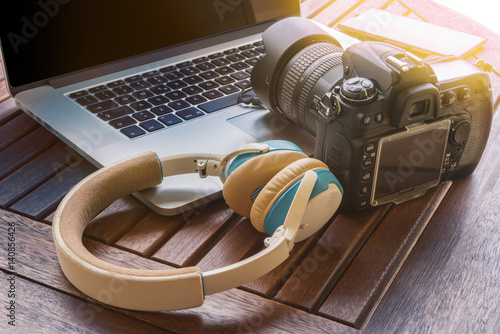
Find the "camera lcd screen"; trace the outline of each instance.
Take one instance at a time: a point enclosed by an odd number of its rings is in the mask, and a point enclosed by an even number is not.
[[[440,180],[442,169],[445,149],[451,122],[448,119],[431,124],[427,124],[408,129],[404,132],[383,138],[379,142],[374,179],[374,187],[372,193],[372,206],[390,202],[399,203],[420,195],[429,188],[438,184]]]

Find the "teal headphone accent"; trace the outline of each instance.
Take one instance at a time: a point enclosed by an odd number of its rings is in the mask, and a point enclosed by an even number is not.
[[[291,142],[283,140],[272,140],[266,141],[261,143],[269,145],[269,150],[265,153],[281,150],[289,150],[303,153],[303,151],[295,144]],[[266,154],[264,153],[244,153],[236,156],[227,168],[225,178],[229,177],[232,172],[239,166],[249,159],[261,154]]]
[[[294,197],[302,180],[299,180],[293,185],[278,199],[269,212],[266,218],[264,227],[267,234],[269,235],[273,235],[277,228],[283,225],[287,214],[289,210]],[[343,190],[337,178],[328,170],[315,171],[318,177],[312,192],[310,196],[309,201],[311,200],[319,194],[327,190],[330,184],[335,184],[339,189],[343,196]]]

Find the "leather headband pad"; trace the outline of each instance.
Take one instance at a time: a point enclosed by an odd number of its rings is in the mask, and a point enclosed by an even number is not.
[[[101,169],[81,181],[68,193],[59,206],[54,218],[53,227],[53,234],[61,267],[68,280],[84,293],[91,297],[104,303],[123,308],[148,311],[174,310],[199,306],[204,302],[202,277],[199,268],[195,267],[167,270],[142,270],[120,267],[98,259],[85,248],[82,242],[82,236],[85,228],[93,217],[114,201],[134,192],[160,184],[162,180],[161,166],[157,155],[152,151],[121,161]]]

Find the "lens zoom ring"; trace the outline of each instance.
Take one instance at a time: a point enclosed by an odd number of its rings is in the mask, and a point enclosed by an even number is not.
[[[282,85],[280,97],[281,107],[284,113],[291,119],[297,122],[292,112],[292,106],[293,92],[305,71],[310,67],[310,65],[322,57],[330,53],[340,51],[337,47],[328,43],[321,43],[303,53],[292,65],[286,74]]]
[[[329,70],[342,64],[342,59],[341,54],[336,54],[338,55],[333,55],[327,59],[314,69],[314,70],[307,78],[303,85],[298,98],[297,107],[297,117],[302,127],[306,128],[305,119],[306,107],[306,103],[310,95],[311,91],[318,80]]]

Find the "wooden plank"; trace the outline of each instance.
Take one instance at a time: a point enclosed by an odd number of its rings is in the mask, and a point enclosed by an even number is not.
[[[222,238],[203,258],[197,265],[203,271],[207,271],[213,269],[222,267],[239,261],[253,249],[254,245],[258,242],[263,245],[264,234],[257,231],[252,225],[248,218],[241,218]]]
[[[22,167],[17,169],[10,175],[0,182],[0,206],[5,207],[9,206],[14,202],[45,181],[52,176],[65,165],[67,157],[67,152],[63,149],[67,146],[60,142],[32,160]]]
[[[1,273],[2,282],[13,282],[16,291],[15,298],[9,299],[7,293],[0,294],[0,302],[2,306],[2,333],[71,333],[84,332],[89,334],[116,333],[172,333],[166,330],[161,330],[155,326],[136,318],[132,318],[109,309],[105,309],[94,303],[85,301],[59,292],[8,273]],[[7,309],[12,301],[14,302],[12,311]],[[98,311],[100,316],[95,316]],[[10,314],[14,318],[8,318]]]
[[[297,267],[293,273],[280,290],[275,299],[279,301],[314,313],[326,297],[351,261],[379,223],[386,213],[390,206],[388,205],[376,209],[353,213],[339,215],[320,237],[318,241]]]
[[[0,151],[0,179],[5,177],[32,159],[43,151],[57,142],[56,137],[43,128],[39,127],[32,132],[19,139],[11,145],[7,147],[2,151]]]
[[[95,217],[89,224],[85,231],[85,235],[90,238],[112,245],[113,244],[126,233],[148,213],[150,209],[134,197],[132,195],[119,199],[114,202]]]
[[[39,219],[54,211],[57,206],[66,193],[76,184],[91,173],[97,169],[87,161],[82,160],[81,163],[72,167],[71,166],[64,169],[39,187],[34,190],[8,208],[12,210],[34,218]]]
[[[187,266],[196,264],[210,248],[213,243],[216,242],[220,232],[235,220],[231,219],[237,215],[231,210],[221,198],[213,202],[194,216],[164,245],[152,256],[152,259],[179,266]]]
[[[277,333],[292,333],[298,331],[310,333],[359,333],[351,328],[331,321],[252,294],[238,289],[228,291],[207,297],[203,306],[194,309],[171,312],[138,312],[110,307],[95,302],[95,307],[84,307],[85,313],[104,321],[109,317],[104,311],[109,309],[132,318],[139,319],[160,328],[179,333],[226,333],[254,332]],[[90,300],[67,281],[60,269],[52,239],[52,234],[50,226],[13,213],[0,209],[0,235],[6,235],[9,222],[16,222],[16,244],[23,248],[16,256],[16,272],[19,277],[29,277],[30,281],[86,300]],[[85,240],[85,245],[98,257],[118,265],[144,269],[165,269],[165,265],[92,240]],[[79,309],[72,304],[62,303],[68,307],[69,312],[78,313]],[[7,270],[6,261],[0,261],[0,269]],[[269,321],[273,319],[287,319],[287,321]],[[109,319],[110,324],[114,324],[117,320]]]
[[[319,236],[324,230],[324,228],[304,241],[295,244],[287,260],[271,271],[264,275],[242,286],[246,290],[268,298],[273,298],[288,278],[298,265],[304,256],[316,242]]]
[[[38,123],[26,114],[22,113],[13,119],[8,122],[4,124],[0,127],[0,151],[4,150],[5,148],[14,143],[28,134],[38,127],[39,127]]]
[[[141,255],[145,257],[149,257],[153,254],[185,223],[182,215],[170,216],[163,216],[151,211],[147,216],[142,219],[115,243],[115,246]]]
[[[16,106],[14,99],[8,99],[0,103],[0,126],[18,116],[23,112]]]
[[[405,203],[393,206],[356,256],[319,309],[318,314],[349,325],[359,329],[366,323],[403,263],[437,208],[449,189],[450,183],[439,186],[428,191],[426,195]]]

